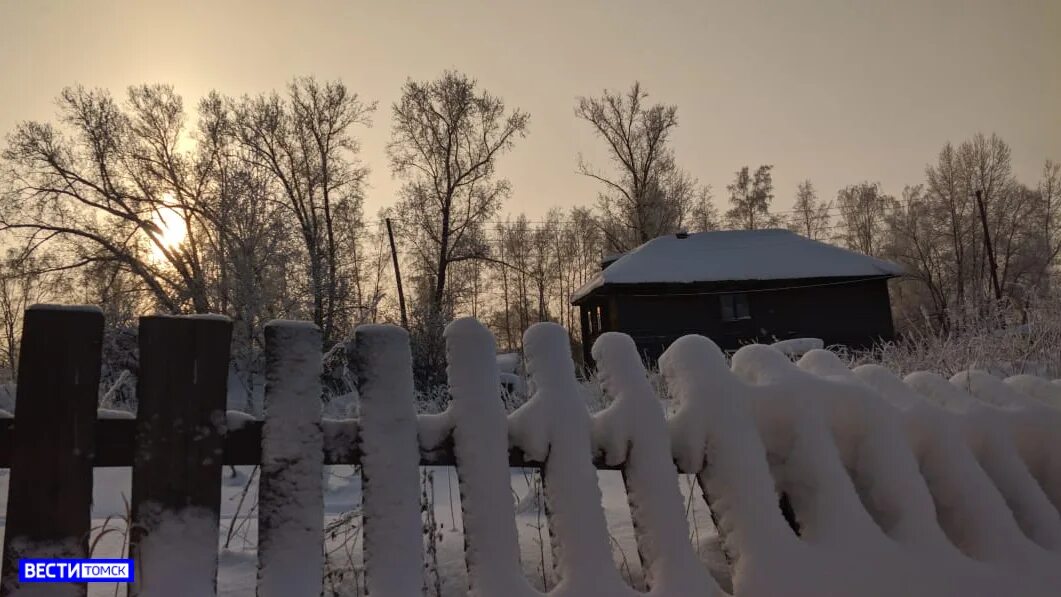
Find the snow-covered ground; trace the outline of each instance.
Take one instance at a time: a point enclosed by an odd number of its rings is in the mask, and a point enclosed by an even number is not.
[[[225,597],[249,597],[255,595],[257,568],[257,475],[247,484],[254,467],[242,466],[225,470],[219,543],[220,563],[218,578],[219,594]],[[343,515],[358,510],[361,500],[361,478],[352,466],[325,466],[325,527],[337,526],[337,532],[327,534],[330,572],[326,595],[364,595],[358,517],[343,525]],[[437,547],[438,571],[444,597],[466,595],[467,581],[464,560],[463,528],[456,471],[450,467],[424,467],[423,471],[433,474],[434,517],[439,526]],[[548,528],[535,489],[535,469],[513,469],[511,475],[513,499],[517,501],[517,518],[523,570],[534,586],[542,589],[543,579],[552,586]],[[130,468],[97,468],[95,472],[93,515],[95,557],[119,557],[123,549],[126,509],[130,488]],[[643,588],[641,570],[622,479],[619,471],[600,471],[598,476],[608,528],[613,540],[613,558],[622,576],[635,586]],[[711,558],[714,534],[713,526],[695,479],[683,475],[680,482],[686,502],[692,541],[702,543],[705,558]],[[89,597],[125,596],[125,588],[106,583],[89,584]],[[8,470],[2,469],[0,473],[0,515],[6,511]],[[544,554],[545,570],[543,577],[542,558]],[[231,529],[231,539],[225,547]]]

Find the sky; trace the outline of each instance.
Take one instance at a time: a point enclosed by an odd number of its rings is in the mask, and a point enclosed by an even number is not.
[[[641,82],[653,101],[678,105],[679,124],[672,139],[679,165],[714,189],[716,204],[725,209],[727,185],[742,165],[774,164],[775,210],[789,209],[800,180],[811,179],[824,199],[834,198],[838,188],[863,181],[880,182],[886,192],[898,195],[906,184],[919,183],[945,141],[960,142],[978,132],[997,133],[1012,146],[1015,174],[1028,185],[1037,183],[1044,159],[1061,160],[1061,0],[663,1],[319,1],[300,2],[0,0],[0,132],[7,134],[18,121],[54,119],[56,97],[63,87],[77,83],[122,94],[129,84],[162,82],[174,85],[190,110],[211,88],[233,95],[281,89],[295,75],[342,80],[364,99],[380,103],[371,128],[358,129],[363,161],[372,169],[365,205],[368,216],[393,203],[400,185],[389,173],[385,150],[390,134],[391,109],[406,79],[428,80],[451,68],[465,71],[493,94],[531,114],[529,134],[499,161],[499,171],[514,187],[505,211],[540,219],[549,208],[593,204],[599,187],[575,171],[580,153],[594,164],[607,165],[602,143],[573,113],[577,98]]]

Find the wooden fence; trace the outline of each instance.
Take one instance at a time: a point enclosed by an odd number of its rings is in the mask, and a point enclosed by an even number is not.
[[[275,321],[266,327],[265,419],[227,430],[225,413],[231,322],[219,316],[143,317],[140,330],[136,420],[97,419],[103,316],[96,309],[36,306],[25,312],[15,418],[0,420],[0,466],[11,470],[0,596],[17,595],[19,557],[88,557],[93,466],[132,466],[130,555],[137,565],[133,596],[215,595],[222,465],[262,464],[259,486],[258,595],[320,595],[323,571],[322,464],[362,465],[366,585],[371,596],[410,596],[423,590],[419,465],[455,465],[459,474],[470,590],[474,595],[540,595],[522,575],[509,486],[509,466],[542,466],[559,584],[552,595],[635,595],[612,565],[595,468],[622,469],[646,577],[654,595],[721,595],[689,544],[676,473],[696,473],[734,565],[736,595],[894,595],[997,594],[1047,595],[1061,583],[1061,464],[1055,411],[1019,394],[1051,391],[1028,381],[1001,388],[970,374],[968,393],[996,396],[999,406],[971,406],[928,380],[901,382],[876,369],[851,372],[821,354],[796,366],[752,347],[730,367],[705,338],[682,339],[663,358],[663,369],[683,409],[667,421],[629,340],[599,342],[594,354],[613,406],[592,418],[581,401],[563,329],[542,324],[525,339],[534,398],[510,417],[502,409],[492,336],[479,323],[464,319],[446,329],[451,407],[441,415],[416,417],[408,335],[394,326],[361,326],[347,350],[361,397],[359,420],[321,421],[320,336],[314,325]],[[957,403],[968,411],[957,425],[939,406]],[[85,585],[71,585],[74,594],[85,595]],[[793,496],[779,509],[778,495]],[[917,388],[937,404],[917,398]]]

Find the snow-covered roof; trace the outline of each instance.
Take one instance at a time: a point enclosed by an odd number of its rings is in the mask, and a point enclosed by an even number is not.
[[[773,280],[811,278],[893,276],[903,274],[902,269],[896,264],[801,236],[788,230],[767,229],[750,231],[717,231],[689,234],[684,238],[674,235],[658,237],[631,251],[594,276],[573,294],[572,301],[576,301],[602,285],[661,283],[687,283],[741,280]]]

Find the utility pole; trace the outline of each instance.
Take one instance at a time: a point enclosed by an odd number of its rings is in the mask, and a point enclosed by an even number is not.
[[[391,218],[386,218],[386,224],[388,233],[397,288],[400,310],[401,324],[403,328],[408,329],[409,325],[400,271],[399,262],[392,226]]]
[[[975,193],[983,230],[983,235],[985,247],[989,262],[989,269],[993,288],[996,300],[1001,300],[1002,296],[1002,290],[998,279],[997,268],[993,245],[990,237],[986,209],[983,200],[983,190],[977,189]]]

